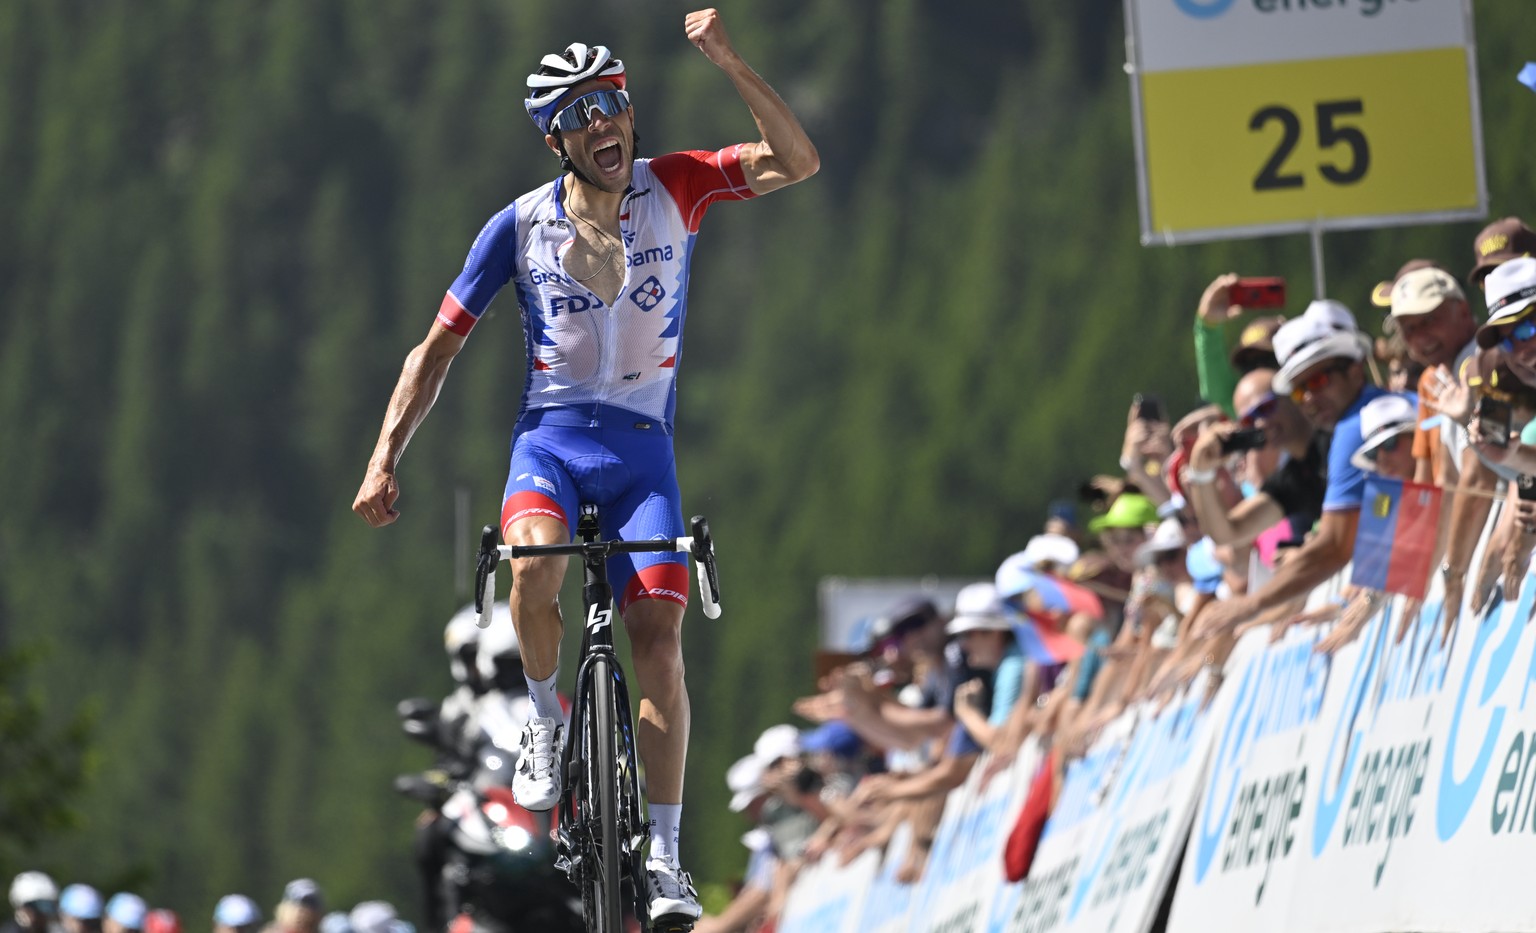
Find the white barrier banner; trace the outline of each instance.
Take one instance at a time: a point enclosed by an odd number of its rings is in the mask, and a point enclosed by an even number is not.
[[[1215,718],[1205,703],[1205,681],[1202,676],[1181,698],[1160,710],[1149,704],[1138,705],[1109,725],[1086,757],[1072,764],[1033,865],[1006,929],[1022,931],[1144,931],[1150,929],[1177,862],[1195,807]]]
[[[1023,747],[1013,765],[984,784],[980,783],[988,762],[984,757],[972,770],[966,784],[958,792],[961,801],[953,820],[941,826],[921,884],[923,895],[912,914],[911,933],[980,933],[987,928],[993,897],[1005,883],[1002,858],[1004,844],[1022,806],[1024,795],[1042,757],[1038,743],[1032,740]]]
[[[864,933],[865,928],[860,923],[866,894],[880,866],[881,856],[877,850],[863,852],[846,866],[838,865],[834,858],[827,858],[802,870],[787,898],[781,915],[780,928],[805,933]]]
[[[1380,613],[1357,640],[1329,660],[1309,651],[1319,632],[1296,633],[1277,647],[1246,638],[1229,667],[1234,710],[1219,726],[1211,774],[1193,831],[1170,925],[1171,930],[1342,931],[1536,929],[1536,903],[1521,893],[1529,884],[1530,833],[1536,832],[1530,735],[1536,724],[1536,629],[1529,625],[1536,598],[1536,579],[1528,577],[1515,604],[1496,602],[1482,618],[1463,615],[1451,644],[1441,648],[1441,600],[1436,590],[1401,643],[1397,640],[1400,612]]]

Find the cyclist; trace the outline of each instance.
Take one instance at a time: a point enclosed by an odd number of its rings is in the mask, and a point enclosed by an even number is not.
[[[389,405],[381,435],[353,508],[375,528],[397,519],[395,467],[410,436],[428,412],[455,354],[498,290],[513,281],[521,310],[527,351],[527,378],[515,434],[500,527],[504,540],[518,546],[569,542],[579,504],[594,501],[601,509],[605,535],[640,539],[684,535],[670,436],[691,252],[702,215],[713,201],[747,199],[805,179],[820,167],[817,152],[790,109],[735,51],[716,10],[687,14],[684,33],[732,82],[757,124],[762,139],[712,152],[677,152],[651,159],[636,158],[635,115],[625,88],[625,66],[605,47],[575,43],[545,58],[528,80],[527,112],[560,162],[561,177],[526,194],[492,218],[478,236],[425,341],[410,354]],[[690,710],[683,682],[680,629],[688,586],[684,556],[617,556],[608,563],[611,581],[631,642],[635,673],[642,695],[637,741],[646,772],[652,826],[647,872],[650,919],[699,917],[697,898],[676,857]],[[557,600],[565,558],[514,561],[511,603],[535,714],[524,731],[514,794],[529,809],[550,809],[560,796],[559,758],[563,732],[555,687],[561,624]]]

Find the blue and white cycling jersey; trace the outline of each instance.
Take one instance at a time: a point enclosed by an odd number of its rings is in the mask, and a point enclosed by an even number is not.
[[[490,219],[474,242],[464,268],[450,288],[438,312],[438,323],[457,334],[467,335],[502,287],[512,281],[522,314],[528,373],[520,413],[552,408],[569,408],[571,426],[600,423],[606,407],[614,406],[657,422],[671,434],[691,255],[700,221],[711,202],[752,198],[740,162],[740,145],[714,152],[688,151],[635,161],[631,186],[621,203],[619,221],[625,249],[625,281],[612,307],[565,272],[561,261],[574,240],[574,220],[565,212],[559,178],[524,195]]]

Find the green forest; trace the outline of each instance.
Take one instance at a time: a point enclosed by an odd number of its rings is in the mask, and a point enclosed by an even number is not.
[[[686,4],[597,0],[560,4],[375,0],[12,0],[0,17],[0,651],[0,876],[33,866],[109,889],[126,883],[199,923],[218,895],[240,890],[269,905],[289,877],[315,876],[336,904],[379,896],[415,908],[409,849],[416,806],[392,792],[391,779],[430,760],[396,726],[396,700],[449,691],[441,629],[467,592],[455,538],[455,493],[467,489],[476,529],[498,513],[524,357],[515,301],[503,294],[478,327],[401,464],[400,522],[375,532],[349,511],[405,353],[422,338],[484,220],[558,170],[523,111],[524,79],[540,56],[575,39],[609,44],[628,64],[642,155],[756,139],[752,119],[726,79],[682,35]],[[984,576],[1040,527],[1047,502],[1115,463],[1130,395],[1156,391],[1177,415],[1197,403],[1190,321],[1205,282],[1224,270],[1288,277],[1294,314],[1312,291],[1307,239],[1299,236],[1175,248],[1141,247],[1121,0],[1045,2],[722,3],[734,44],[800,116],[822,156],[817,177],[755,203],[714,207],[699,238],[678,407],[677,448],[685,514],[707,513],[718,543],[726,614],[715,622],[691,608],[684,634],[693,716],[683,860],[703,882],[727,882],[743,865],[742,820],[726,809],[725,769],[811,685],[822,576]],[[1476,0],[1476,28],[1491,216],[1536,214],[1536,97],[1514,80],[1531,47],[1527,3]],[[1324,241],[1330,290],[1374,329],[1368,289],[1414,255],[1469,269],[1476,223],[1329,234]]]

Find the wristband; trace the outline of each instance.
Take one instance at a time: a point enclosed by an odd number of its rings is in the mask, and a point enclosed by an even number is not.
[[[1190,466],[1185,468],[1183,475],[1183,482],[1187,484],[1206,485],[1214,483],[1217,477],[1217,470],[1214,468],[1202,470]]]

